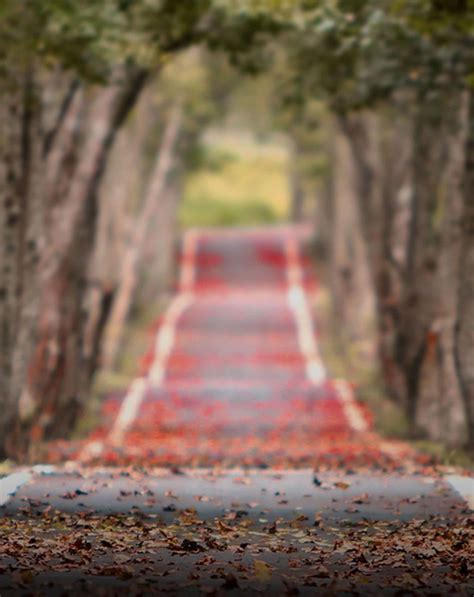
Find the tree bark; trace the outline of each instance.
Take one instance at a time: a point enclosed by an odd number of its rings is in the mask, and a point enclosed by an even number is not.
[[[359,210],[358,195],[356,182],[359,174],[356,163],[355,165],[347,135],[336,123],[333,145],[334,172],[331,186],[333,195],[331,212],[332,228],[330,249],[332,294],[335,302],[334,309],[348,333],[347,337],[369,347],[369,352],[373,351],[373,330],[375,309],[373,288],[369,264],[369,259],[364,232],[363,220],[368,215]]]
[[[178,224],[177,220],[178,210],[183,193],[184,178],[183,167],[179,159],[166,185],[159,207],[154,214],[152,224],[155,234],[146,236],[146,245],[143,252],[143,264],[140,284],[136,294],[136,302],[139,307],[156,303],[157,298],[163,296],[168,291],[172,285],[175,271],[178,236]]]
[[[300,150],[297,141],[294,140],[290,157],[289,176],[291,199],[291,212],[290,216],[292,221],[296,223],[303,221],[304,215],[305,192],[302,182],[302,176],[299,170],[300,166],[299,160],[300,158]]]
[[[144,242],[159,201],[164,191],[166,183],[174,162],[174,154],[181,127],[182,115],[182,105],[176,105],[173,110],[165,129],[163,140],[158,152],[155,164],[150,175],[149,182],[142,205],[133,226],[127,250],[123,260],[120,283],[116,294],[107,328],[107,339],[103,354],[103,367],[110,369],[114,367],[124,325],[128,315],[138,281],[138,263],[142,253]]]
[[[97,210],[97,192],[116,133],[135,101],[146,79],[146,72],[127,72],[121,81],[99,90],[69,90],[59,108],[52,135],[30,134],[35,141],[34,145],[24,136],[23,146],[28,148],[29,161],[24,167],[28,179],[27,192],[18,195],[28,202],[23,215],[28,224],[23,233],[28,249],[28,228],[39,230],[34,221],[43,219],[44,236],[35,234],[41,245],[21,297],[17,302],[21,313],[15,348],[10,346],[6,357],[13,367],[8,389],[9,403],[13,405],[13,411],[6,419],[5,448],[8,454],[21,459],[27,456],[30,444],[46,437],[62,434],[70,429],[88,388],[91,373],[83,358],[84,328],[84,299],[87,289],[87,273],[95,232],[95,217]],[[31,120],[28,130],[34,125],[40,130],[41,118],[39,113],[37,118]],[[38,88],[33,105],[41,104],[43,90]],[[39,177],[35,184],[30,183],[33,176]],[[25,259],[19,248],[16,255]]]
[[[460,236],[465,161],[464,161],[467,106],[466,93],[453,93],[446,99],[445,112],[440,115],[439,106],[422,105],[415,129],[414,170],[414,183],[400,325],[397,337],[397,360],[404,374],[406,395],[405,406],[409,418],[433,438],[456,444],[462,443],[466,436],[466,425],[454,358],[454,336],[459,274]]]
[[[466,146],[465,177],[463,192],[463,199],[461,233],[461,243],[459,273],[459,286],[456,325],[455,332],[455,351],[456,367],[461,389],[467,424],[468,441],[471,448],[474,448],[474,94],[471,90],[469,100],[469,108],[468,137]]]
[[[157,112],[154,99],[156,92],[153,85],[148,85],[118,135],[109,159],[107,169],[99,190],[99,211],[96,238],[89,274],[90,282],[86,300],[86,318],[84,344],[84,358],[90,365],[91,372],[101,365],[101,347],[116,292],[120,281],[121,269],[126,249],[127,236],[130,232],[139,199],[142,195],[147,166],[146,154],[150,136],[155,135]]]
[[[31,335],[34,331],[34,327],[39,279],[37,266],[44,243],[44,222],[45,210],[41,189],[44,178],[40,165],[40,127],[41,107],[36,94],[34,73],[31,67],[24,72],[19,71],[18,79],[7,88],[2,89],[3,95],[0,109],[1,145],[0,188],[3,195],[0,210],[2,229],[2,240],[0,252],[1,279],[0,284],[0,387],[2,406],[2,414],[0,418],[0,437],[4,439],[16,416],[19,408],[17,388],[25,374],[28,360],[31,355]],[[0,441],[0,454],[5,455],[4,446]]]
[[[380,109],[376,115],[354,114],[341,116],[338,121],[347,147],[336,156],[336,188],[334,200],[332,260],[336,263],[347,261],[350,265],[343,269],[347,279],[358,262],[365,263],[366,296],[373,296],[374,317],[377,321],[378,353],[388,392],[403,405],[414,427],[424,431],[432,438],[452,444],[462,444],[467,432],[466,416],[463,406],[463,396],[469,421],[472,372],[464,354],[470,355],[469,319],[465,319],[464,311],[472,318],[468,297],[473,288],[459,279],[459,266],[465,270],[470,262],[469,244],[472,240],[465,228],[461,244],[461,219],[469,220],[469,208],[463,207],[464,193],[467,108],[467,93],[454,90],[436,104],[427,102],[418,106],[413,128],[405,117],[397,116],[398,109],[390,108],[385,116]],[[344,278],[336,266],[333,270],[333,283],[338,309],[349,328],[353,317],[348,316],[351,306],[359,303],[364,289],[343,282]],[[351,237],[352,255],[343,245]],[[406,140],[411,127],[413,131],[413,145]],[[346,172],[352,173],[349,182],[343,178]],[[456,312],[458,316],[457,334],[455,326]],[[456,341],[465,347],[456,349]],[[411,188],[411,198],[406,194]]]

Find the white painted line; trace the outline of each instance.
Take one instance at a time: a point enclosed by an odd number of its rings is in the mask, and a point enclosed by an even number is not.
[[[294,317],[296,325],[299,349],[305,360],[306,373],[309,380],[315,385],[319,385],[325,381],[327,376],[326,369],[322,360],[314,332],[314,327],[306,295],[302,285],[303,277],[297,242],[295,238],[287,238],[285,242],[286,262],[286,270],[288,283],[287,300]]]
[[[103,453],[105,446],[103,441],[96,440],[98,441],[91,441],[86,444],[79,453],[77,457],[77,461],[87,461],[93,458],[97,458]]]
[[[10,499],[20,488],[31,480],[35,474],[50,474],[55,471],[55,467],[47,465],[37,465],[29,469],[15,472],[0,479],[0,506],[5,505]]]
[[[135,419],[146,391],[147,385],[147,380],[143,377],[133,380],[122,402],[120,409],[113,426],[108,436],[108,441],[115,446],[121,443],[124,433]]]
[[[469,507],[469,508],[474,510],[474,478],[467,476],[456,475],[448,475],[444,477],[447,481],[460,496],[465,500]]]
[[[333,380],[333,384],[336,390],[338,396],[342,403],[345,416],[348,420],[351,427],[356,431],[363,432],[368,430],[368,424],[364,415],[355,398],[353,390],[350,384],[345,380]]]
[[[179,318],[182,314],[192,303],[194,299],[192,294],[187,293],[178,295],[174,300],[164,320],[163,324],[160,328],[157,335],[155,345],[155,356],[150,368],[148,378],[154,388],[158,386],[163,382],[165,376],[167,361],[174,345],[175,337],[175,329]]]
[[[400,440],[385,440],[381,438],[377,438],[378,446],[381,451],[390,457],[394,459],[403,460],[405,465],[407,464],[408,460],[412,461],[414,453],[414,450],[407,444]]]
[[[183,250],[180,267],[179,292],[172,301],[164,315],[162,323],[158,330],[155,341],[154,358],[147,375],[136,378],[132,381],[120,407],[118,414],[110,431],[105,441],[91,441],[84,446],[76,459],[82,461],[100,457],[107,445],[120,446],[127,430],[133,423],[137,416],[147,390],[151,386],[155,387],[160,386],[163,382],[165,375],[167,361],[174,344],[176,324],[183,311],[191,305],[194,299],[192,292],[195,280],[195,265],[198,236],[196,231],[192,230],[186,233],[183,243]]]
[[[21,486],[30,481],[32,477],[32,470],[24,471],[13,473],[1,479],[0,480],[0,506],[6,504],[9,500],[17,491]]]
[[[195,280],[195,263],[197,244],[197,232],[191,231],[186,234],[183,245],[183,254],[181,264],[179,291],[171,303],[166,312],[155,339],[154,359],[146,376],[137,378],[132,382],[127,393],[122,402],[120,409],[113,426],[107,438],[107,442],[115,446],[121,445],[125,433],[136,419],[147,390],[149,386],[157,387],[163,383],[168,359],[173,347],[175,338],[175,329],[179,318],[182,314],[192,303],[194,299],[191,291]],[[88,451],[83,453],[86,457],[92,454],[99,456],[105,446],[95,442],[95,446],[89,446]]]
[[[46,475],[54,474],[57,470],[56,466],[50,465],[33,465],[32,470],[35,474]]]
[[[296,322],[299,348],[305,359],[307,377],[316,387],[327,380],[327,372],[322,359],[314,332],[314,326],[305,291],[302,285],[303,276],[298,246],[296,238],[287,238],[285,244],[286,255],[287,259],[288,301]],[[349,383],[343,380],[334,380],[334,385],[338,397],[342,404],[344,414],[352,429],[359,432],[367,431],[368,425],[365,417],[355,398],[352,388]]]

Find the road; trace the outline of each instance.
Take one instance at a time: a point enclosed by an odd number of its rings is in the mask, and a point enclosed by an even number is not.
[[[470,542],[472,538],[472,479],[455,471],[444,476],[403,443],[384,440],[372,428],[370,411],[357,401],[347,380],[332,379],[323,362],[313,305],[319,287],[308,254],[309,231],[291,226],[265,229],[189,232],[183,242],[179,284],[172,302],[154,329],[138,375],[125,390],[105,398],[100,424],[84,442],[67,443],[59,464],[17,470],[0,481],[1,530],[4,541],[0,548],[0,594],[222,594],[395,594],[473,594]]]

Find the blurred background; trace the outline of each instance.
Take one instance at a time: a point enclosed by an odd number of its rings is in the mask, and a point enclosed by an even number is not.
[[[41,0],[4,0],[0,7],[0,186],[1,190],[0,297],[0,455],[30,461],[41,442],[83,433],[93,427],[100,396],[135,377],[148,340],[148,328],[164,309],[175,287],[177,253],[182,232],[193,227],[266,226],[292,222],[311,225],[313,263],[322,284],[318,300],[324,356],[333,374],[356,382],[359,398],[371,406],[379,429],[388,436],[408,438],[444,459],[463,459],[474,442],[474,178],[473,3],[468,0],[258,0],[200,0],[176,3],[171,0]]]

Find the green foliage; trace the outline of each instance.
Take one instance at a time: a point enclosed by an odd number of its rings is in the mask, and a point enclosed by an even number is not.
[[[254,74],[270,68],[274,56],[272,42],[284,34],[292,60],[294,96],[307,94],[324,96],[337,109],[364,106],[384,98],[401,88],[413,87],[419,91],[462,83],[472,74],[473,65],[474,0],[322,0],[318,1],[298,0],[196,0],[188,3],[171,0],[90,0],[84,3],[73,0],[2,0],[0,7],[0,66],[4,75],[22,63],[26,65],[39,58],[47,63],[58,63],[87,79],[104,80],[115,64],[125,61],[136,61],[152,68],[169,54],[203,41],[212,50],[223,51],[240,70]]]
[[[104,81],[116,65],[125,62],[136,62],[153,70],[170,55],[200,42],[207,43],[211,48],[225,50],[233,62],[252,72],[261,68],[264,44],[263,33],[275,33],[280,26],[270,12],[243,11],[237,6],[231,9],[217,0],[197,0],[182,2],[171,0],[89,0],[85,3],[74,0],[3,0],[0,4],[0,75],[14,77],[19,68],[29,68],[33,62],[41,61],[43,65],[59,64],[87,80]]]
[[[117,6],[115,0],[91,0],[86,3],[81,3],[74,0],[44,0],[37,2],[30,0],[3,0],[0,10],[0,67],[2,76],[15,75],[19,68],[27,68],[34,62],[40,60],[46,65],[61,64],[64,68],[73,70],[86,79],[103,80],[107,74],[110,67],[117,58],[122,37],[126,29],[126,16]]]
[[[288,23],[275,19],[271,12],[259,12],[239,10],[234,13],[224,10],[214,12],[212,20],[212,27],[206,32],[205,41],[210,49],[224,51],[229,58],[231,64],[237,67],[242,71],[251,74],[261,73],[271,65],[272,55],[268,45],[269,38],[276,36],[288,27]]]
[[[184,48],[200,40],[202,33],[201,19],[207,14],[212,5],[212,0],[197,0],[176,2],[176,0],[162,0],[154,3],[146,2],[138,3],[137,13],[139,17],[139,22],[143,32],[151,43],[160,48],[165,52],[172,52]]]
[[[441,34],[444,38],[448,35],[471,34],[474,32],[474,0],[397,0],[392,3],[391,10],[393,14],[400,15],[407,19],[411,26],[428,35],[436,35]]]
[[[183,227],[206,227],[247,226],[269,224],[279,221],[278,217],[269,205],[263,200],[259,198],[250,199],[245,199],[238,203],[231,203],[212,197],[205,195],[184,202],[180,215],[180,222]]]
[[[188,163],[188,172],[200,170],[206,170],[211,173],[217,173],[221,172],[230,164],[238,160],[236,155],[229,151],[213,151],[206,145],[200,144],[196,144],[190,153]]]
[[[231,141],[236,148],[241,143],[241,151],[232,154],[227,146],[227,140],[218,140],[200,147],[196,152],[199,156],[192,171],[188,175],[179,216],[180,222],[184,227],[199,226],[253,225],[278,222],[287,217],[289,199],[287,186],[285,157],[278,146],[267,145],[268,153],[261,155],[258,145],[252,146],[234,136]]]
[[[292,75],[290,100],[302,103],[308,95],[324,98],[335,111],[345,111],[369,106],[393,96],[401,90],[410,90],[422,97],[432,97],[466,84],[473,66],[472,22],[474,11],[467,1],[462,13],[434,7],[437,3],[401,1],[394,3],[383,0],[356,1],[342,0],[338,2],[321,2],[305,16],[289,39],[288,45]]]

